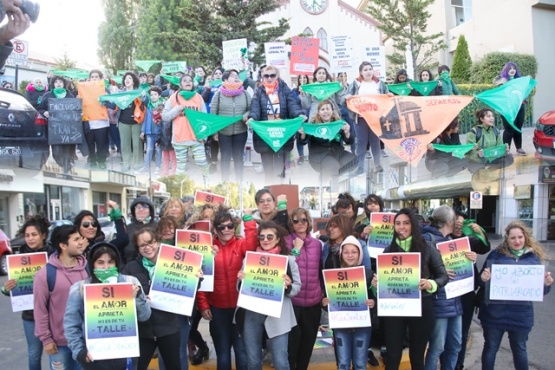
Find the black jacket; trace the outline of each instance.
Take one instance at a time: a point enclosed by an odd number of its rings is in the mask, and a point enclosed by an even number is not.
[[[127,227],[127,231],[129,242],[124,249],[124,261],[127,262],[134,260],[138,255],[137,249],[134,241],[134,237],[137,232],[141,229],[147,227],[156,228],[157,223],[155,220],[156,213],[155,212],[154,205],[148,197],[144,196],[140,196],[135,199],[130,206],[131,218],[131,223]],[[142,222],[137,220],[135,216],[135,208],[139,203],[143,203],[148,205],[150,210],[150,218],[149,222]]]

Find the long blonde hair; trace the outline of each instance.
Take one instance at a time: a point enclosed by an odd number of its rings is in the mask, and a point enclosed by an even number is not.
[[[540,243],[535,240],[532,236],[531,230],[521,221],[513,221],[506,226],[504,239],[497,249],[499,252],[504,254],[509,257],[513,256],[510,249],[509,244],[509,234],[511,230],[516,228],[520,229],[523,233],[525,238],[525,247],[531,249],[533,253],[537,255],[542,263],[549,258],[548,257]]]
[[[319,115],[319,109],[323,106],[327,104],[331,106],[333,113],[332,117],[331,118],[331,122],[337,121],[341,119],[340,115],[339,114],[336,109],[336,107],[332,101],[328,99],[325,99],[318,104],[317,108],[317,112],[314,116],[312,120],[312,123],[323,123]]]

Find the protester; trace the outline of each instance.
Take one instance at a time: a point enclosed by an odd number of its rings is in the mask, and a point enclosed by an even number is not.
[[[142,229],[147,227],[151,228],[155,228],[157,223],[155,219],[155,212],[154,205],[148,196],[139,196],[130,205],[131,221],[127,226],[127,231],[129,240],[129,244],[124,249],[124,262],[127,263],[137,258],[138,252],[135,242],[135,235]]]
[[[302,91],[302,85],[305,85],[311,82],[308,75],[301,75],[303,74],[297,76],[297,86],[291,90],[296,97],[298,105],[302,107],[301,98],[307,94]],[[302,165],[305,161],[304,146],[297,140],[296,146],[299,157],[297,163],[298,165]],[[309,109],[304,110],[307,117]]]
[[[257,205],[257,211],[253,212],[253,217],[257,222],[268,221],[273,221],[284,228],[288,229],[288,224],[287,201],[286,196],[282,194],[277,197],[277,203],[275,197],[270,190],[266,188],[262,188],[255,193],[255,201]]]
[[[146,147],[146,151],[143,165],[138,174],[145,173],[152,175],[151,171],[152,157],[155,156],[155,165],[154,174],[157,174],[160,170],[162,159],[162,150],[160,146],[155,144],[159,141],[161,133],[161,116],[160,112],[163,108],[164,102],[161,98],[162,91],[159,87],[155,86],[149,89],[149,96],[147,104],[147,108],[145,118],[141,126],[141,132],[140,137],[145,143]]]
[[[204,86],[202,93],[202,97],[206,105],[206,110],[209,114],[211,111],[211,103],[215,94],[222,87],[222,77],[225,70],[221,67],[219,67],[214,69],[211,76],[207,80],[208,87]],[[206,139],[205,146],[207,154],[207,159],[210,164],[210,173],[214,173],[217,169],[219,146],[219,137],[217,133]]]
[[[324,269],[335,268],[340,268],[340,259],[339,250],[342,242],[349,236],[353,235],[353,219],[343,214],[338,214],[331,217],[326,225],[326,234],[329,238],[327,242],[323,246],[321,258],[321,263]],[[365,243],[359,240],[363,246],[362,250],[363,254],[363,259],[362,259],[364,266],[370,268],[370,260],[368,250]]]
[[[441,95],[459,95],[461,94],[459,90],[455,84],[452,80],[450,74],[450,69],[447,65],[443,65],[438,68],[438,75],[437,79],[438,81],[438,86],[441,90]]]
[[[302,103],[302,108],[309,111],[308,121],[312,122],[315,116],[318,114],[319,108],[318,108],[321,101],[313,95],[305,93],[305,94],[300,95],[301,105]],[[313,75],[313,84],[317,84],[328,83],[332,82],[333,78],[332,76],[325,67],[320,66],[314,70]],[[332,110],[338,112],[339,112],[339,107],[341,104],[341,97],[343,100],[345,95],[338,92],[332,95],[326,99],[332,104]]]
[[[460,123],[457,116],[438,137],[428,144],[427,149],[425,163],[426,167],[431,174],[433,179],[442,176],[452,176],[464,170],[468,165],[468,160],[456,157],[452,153],[448,153],[435,149],[432,144],[447,145],[461,145],[459,134]]]
[[[132,170],[136,171],[140,169],[143,162],[143,152],[144,146],[140,139],[141,128],[144,118],[144,114],[146,107],[138,96],[126,108],[118,110],[118,127],[120,136],[122,157],[122,172],[127,173]],[[122,78],[124,87],[122,92],[130,92],[139,88],[139,79],[133,72],[126,72]]]

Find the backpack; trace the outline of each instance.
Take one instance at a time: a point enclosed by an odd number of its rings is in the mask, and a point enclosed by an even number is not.
[[[47,262],[46,267],[46,272],[47,284],[49,293],[49,297],[51,296],[55,286],[56,280],[57,268],[53,265]],[[89,270],[89,266],[88,263],[86,266],[86,270],[89,276],[91,275]]]
[[[484,140],[485,140],[482,134],[482,128],[481,126],[477,126],[471,129],[475,134],[476,136],[476,143],[478,143],[482,138],[482,144],[481,146],[483,149],[484,145]],[[493,129],[495,136],[496,140],[499,134],[499,130],[494,126],[493,125]]]

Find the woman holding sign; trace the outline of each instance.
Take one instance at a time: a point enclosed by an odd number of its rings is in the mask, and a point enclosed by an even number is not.
[[[510,345],[516,370],[523,370],[528,369],[528,359],[526,345],[529,334],[534,324],[533,302],[521,300],[517,301],[505,300],[494,301],[486,298],[482,302],[478,316],[481,322],[485,341],[482,356],[482,370],[493,370],[495,366],[495,358],[504,334],[508,333]],[[481,280],[483,285],[489,282],[492,277],[492,264],[513,265],[518,265],[524,268],[543,264],[548,257],[540,244],[533,238],[530,230],[520,221],[513,221],[505,229],[504,241],[494,250],[488,256],[481,274]],[[543,278],[543,295],[549,293],[554,279],[548,271]]]
[[[64,333],[72,353],[73,358],[77,360],[85,370],[125,370],[127,366],[127,358],[123,358],[100,360],[95,360],[87,348],[85,332],[85,305],[83,289],[83,284],[118,283],[132,283],[137,319],[140,323],[148,320],[151,314],[151,310],[146,297],[137,278],[119,273],[120,262],[119,253],[113,245],[105,242],[99,242],[91,248],[88,259],[88,266],[93,271],[90,278],[73,284],[70,291],[64,319]]]
[[[53,251],[46,242],[48,234],[49,222],[41,216],[35,215],[28,219],[19,230],[18,234],[23,234],[25,238],[25,244],[20,247],[20,254],[34,253],[41,252],[46,252],[49,256]],[[35,335],[35,323],[33,314],[33,310],[26,310],[22,312],[23,327],[27,343],[28,359],[29,370],[41,370],[41,358],[43,350],[42,342]],[[8,279],[1,288],[3,295],[10,296],[10,291],[16,287],[18,282],[17,279]]]

